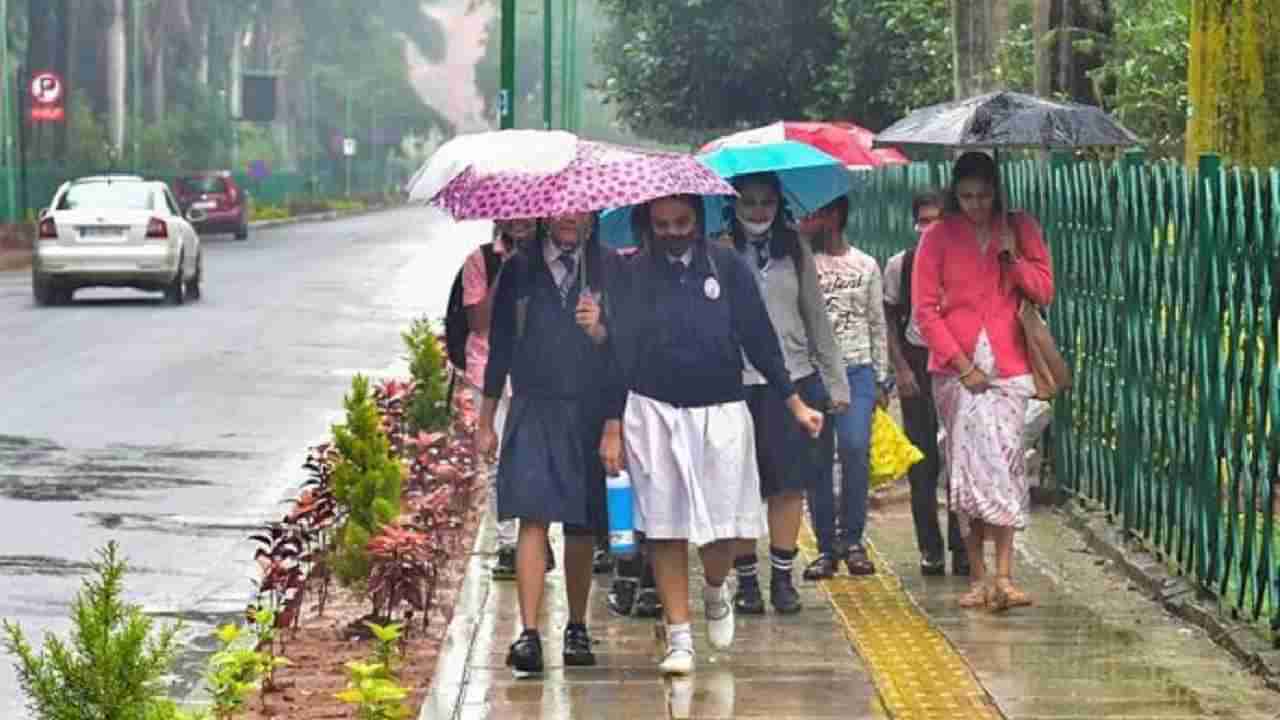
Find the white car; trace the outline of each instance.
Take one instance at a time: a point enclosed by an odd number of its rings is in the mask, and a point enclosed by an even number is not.
[[[129,175],[84,177],[61,185],[48,208],[41,211],[32,265],[32,285],[35,301],[41,305],[68,303],[78,288],[96,286],[127,287],[164,292],[169,302],[179,305],[200,296],[203,264],[200,240],[166,184]],[[201,211],[191,210],[191,220],[200,221]]]

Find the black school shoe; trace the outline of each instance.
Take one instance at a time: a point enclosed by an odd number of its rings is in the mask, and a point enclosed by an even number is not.
[[[516,576],[516,549],[513,545],[499,548],[496,561],[491,570],[492,578],[496,580],[514,580]]]
[[[565,666],[576,667],[595,666],[596,658],[592,650],[592,644],[586,625],[570,623],[565,629],[563,643],[563,658]]]
[[[540,637],[536,631],[526,629],[510,647],[506,660],[507,666],[511,667],[517,678],[542,674],[544,665]]]
[[[946,565],[944,560],[940,557],[925,557],[921,559],[920,566],[922,575],[927,576],[944,576],[946,573]]]
[[[794,586],[790,572],[785,573],[776,573],[771,577],[770,596],[770,601],[776,613],[786,615],[800,612],[803,608],[799,593]]]
[[[750,615],[761,615],[765,613],[765,603],[758,583],[751,583],[747,584],[740,584],[735,593],[733,602],[736,613]]]
[[[663,605],[656,589],[656,588],[649,587],[640,589],[635,599],[633,615],[638,618],[656,619],[663,616]]]
[[[613,571],[614,565],[614,559],[608,548],[596,547],[593,553],[593,574],[607,574]]]
[[[627,578],[615,578],[612,583],[607,598],[607,604],[611,612],[622,617],[629,617],[636,603],[636,598],[638,591],[638,581]]]
[[[952,575],[966,577],[970,575],[970,565],[966,552],[952,552]]]

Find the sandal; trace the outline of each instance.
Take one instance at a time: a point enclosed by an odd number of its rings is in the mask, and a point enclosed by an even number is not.
[[[998,576],[995,583],[992,606],[995,611],[1004,611],[1012,608],[1029,606],[1033,604],[1032,598],[1013,584],[1010,576]]]
[[[848,547],[846,552],[845,561],[850,575],[859,576],[873,575],[876,571],[875,566],[870,560],[865,547],[860,544],[856,544]]]
[[[958,605],[963,608],[973,608],[984,607],[991,603],[991,597],[992,591],[990,586],[981,579],[972,583],[968,592],[958,598]]]

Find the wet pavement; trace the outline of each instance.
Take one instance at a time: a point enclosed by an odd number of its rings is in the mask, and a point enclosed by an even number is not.
[[[252,590],[252,550],[245,538],[261,522],[273,519],[304,477],[300,468],[307,446],[327,439],[329,424],[341,420],[341,400],[355,372],[379,376],[405,373],[401,333],[416,316],[442,316],[451,279],[467,252],[487,236],[487,224],[453,225],[429,209],[414,208],[256,232],[247,243],[220,237],[206,238],[204,299],[183,307],[168,306],[158,296],[126,290],[85,290],[67,307],[39,308],[32,303],[28,272],[0,272],[0,617],[17,621],[36,639],[45,631],[66,632],[68,607],[98,547],[115,538],[134,568],[126,583],[129,597],[157,617],[186,621],[192,653],[184,657],[178,693],[194,685],[213,625],[240,617]],[[25,719],[8,656],[0,658],[0,718]]]
[[[707,645],[699,583],[692,590],[697,671],[687,679],[664,679],[656,669],[662,653],[661,632],[656,621],[614,617],[606,607],[607,576],[597,575],[587,622],[596,644],[598,667],[566,669],[560,659],[562,631],[567,620],[563,573],[558,569],[549,577],[542,629],[546,672],[542,680],[516,680],[504,665],[507,648],[520,629],[514,583],[488,580],[493,535],[491,528],[481,536],[442,653],[431,693],[419,716],[425,720],[559,718],[843,718],[851,720],[885,717],[869,676],[845,638],[842,628],[816,585],[802,588],[805,610],[788,617],[769,615],[739,620],[734,648],[716,653]],[[694,554],[690,575],[701,577]]]
[[[481,534],[427,704],[419,716],[424,720],[475,718],[880,718],[1229,718],[1255,720],[1280,718],[1280,698],[1197,629],[1173,617],[1136,592],[1049,509],[1037,509],[1030,529],[1019,537],[1016,579],[1037,601],[1035,606],[999,614],[958,608],[955,601],[968,587],[966,578],[925,578],[920,574],[908,506],[899,504],[878,509],[871,518],[872,552],[881,572],[873,578],[840,578],[819,584],[801,584],[806,609],[797,616],[739,617],[734,648],[714,656],[706,643],[697,588],[693,591],[698,670],[687,680],[662,679],[656,672],[661,633],[654,621],[612,618],[605,605],[608,578],[597,575],[589,619],[600,665],[589,669],[565,669],[559,662],[560,636],[566,621],[561,573],[551,576],[542,628],[548,669],[542,680],[515,680],[503,664],[506,648],[519,629],[514,583],[490,581],[492,531]]]

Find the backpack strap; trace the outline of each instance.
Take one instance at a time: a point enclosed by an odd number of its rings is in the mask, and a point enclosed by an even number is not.
[[[502,264],[502,258],[498,255],[497,250],[493,242],[487,242],[480,246],[483,254],[489,288],[493,286],[495,279]]]

